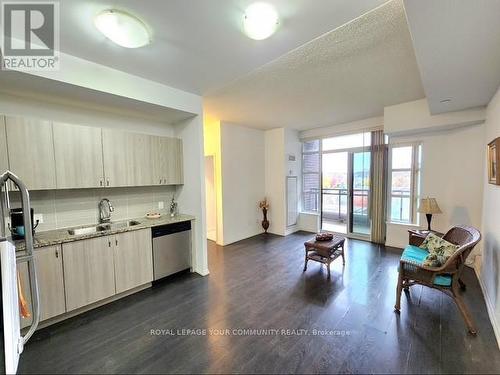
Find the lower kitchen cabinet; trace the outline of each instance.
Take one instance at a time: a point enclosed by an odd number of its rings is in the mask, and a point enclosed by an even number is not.
[[[40,316],[41,321],[46,320],[66,312],[66,308],[64,287],[63,266],[61,250],[61,245],[37,248],[35,254],[38,284],[39,284]],[[29,277],[29,273],[27,263],[20,263],[18,267],[23,293],[28,303],[30,312],[33,313]],[[33,318],[21,318],[21,324],[22,328],[30,326]]]
[[[116,286],[116,293],[120,293],[145,284],[151,282],[153,278],[152,241],[150,228],[141,230],[127,232],[115,235],[114,252],[114,263]]]
[[[49,319],[105,299],[115,295],[149,283],[153,280],[153,265],[151,228],[77,241],[35,249],[35,253],[40,296],[41,321]],[[29,307],[29,312],[33,312],[28,268],[27,263],[19,263],[18,268],[22,290]],[[31,325],[32,317],[21,319],[21,328],[25,328]]]
[[[63,244],[65,295],[67,311],[74,310],[112,296],[115,294],[115,283],[112,236],[108,236],[72,242]]]
[[[35,250],[35,255],[37,267],[37,277],[39,281],[41,320],[45,320],[56,316],[66,312],[66,308],[64,287],[63,264],[61,250],[61,245],[40,248]]]

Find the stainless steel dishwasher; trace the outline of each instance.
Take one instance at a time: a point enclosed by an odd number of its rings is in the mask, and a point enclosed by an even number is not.
[[[182,222],[164,225],[152,228],[153,254],[153,260],[154,280],[168,276],[191,267],[191,221]]]

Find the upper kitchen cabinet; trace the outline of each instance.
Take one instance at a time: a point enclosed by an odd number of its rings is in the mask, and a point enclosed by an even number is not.
[[[168,146],[167,163],[168,167],[167,182],[168,184],[175,185],[183,184],[183,153],[182,140],[177,138],[168,138],[169,148]]]
[[[7,143],[6,136],[5,121],[4,116],[0,116],[0,174],[4,172],[8,169],[8,164]]]
[[[155,178],[154,177],[155,184],[166,185],[177,185],[183,183],[182,147],[182,142],[180,139],[167,137],[154,137],[153,142],[152,153],[153,157]]]
[[[24,181],[28,188],[32,190],[56,189],[56,178],[53,140],[52,123],[48,121],[18,117],[5,116],[9,163],[11,171]]]
[[[137,186],[144,186],[155,185],[154,178],[154,165],[151,152],[152,142],[152,137],[147,135],[125,132],[108,129],[102,129],[102,136],[105,182],[106,187]]]
[[[97,128],[60,123],[53,123],[54,147],[56,170],[56,180],[58,189],[74,188],[84,188],[103,187],[105,182],[104,175],[102,150],[101,129]]]

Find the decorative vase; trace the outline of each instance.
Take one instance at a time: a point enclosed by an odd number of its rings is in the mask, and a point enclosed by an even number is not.
[[[266,234],[267,232],[267,231],[269,227],[269,222],[267,218],[267,210],[266,208],[262,208],[263,215],[262,226],[265,231]]]

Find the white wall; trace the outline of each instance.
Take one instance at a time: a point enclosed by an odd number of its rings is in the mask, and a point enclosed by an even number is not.
[[[445,233],[454,224],[466,224],[481,228],[481,209],[483,180],[484,128],[483,124],[446,131],[429,133],[411,137],[391,137],[389,142],[394,143],[417,141],[422,141],[422,157],[421,196],[435,197],[443,213],[438,215],[433,215],[432,228]],[[407,231],[411,226],[396,224],[388,224],[386,245],[403,248],[408,244],[408,235]],[[427,228],[425,215],[420,216],[420,227]]]
[[[500,346],[500,225],[500,186],[484,183],[482,235],[483,235],[482,248],[482,255],[479,260],[477,270],[487,305],[489,314],[493,325],[499,346]],[[500,88],[489,105],[487,111],[487,119],[485,123],[485,136],[483,139],[481,155],[486,162],[486,145],[494,139],[500,136]],[[487,182],[487,169],[483,168],[482,181]]]
[[[318,214],[313,213],[301,212],[299,215],[299,226],[300,230],[309,232],[316,233],[320,231],[320,215]]]
[[[285,135],[285,153],[284,157],[285,169],[285,176],[296,176],[298,185],[297,188],[297,205],[296,210],[300,213],[301,205],[302,177],[302,145],[299,138],[299,132],[293,129],[285,128],[284,137]],[[299,217],[297,217],[297,224],[289,227],[285,227],[285,234],[289,234],[295,232],[300,229]],[[285,203],[285,223],[286,225],[287,212],[287,208]],[[296,161],[290,161],[288,156],[294,156]],[[285,183],[285,179],[283,179],[283,183]]]
[[[285,211],[286,207],[285,202],[285,184],[286,166],[284,161],[285,155],[285,128],[277,128],[265,132],[265,194],[270,204],[270,208],[268,214],[268,218],[270,222],[269,232],[279,235],[285,235],[286,221]]]
[[[217,219],[216,190],[215,167],[215,157],[212,155],[208,156],[205,156],[205,189],[206,209],[207,231],[207,238],[212,241],[217,241]]]
[[[484,122],[486,115],[485,107],[477,108],[460,111],[431,115],[426,98],[418,100],[385,107],[384,110],[384,132],[387,134],[401,134],[420,133],[428,131],[443,130],[478,124]]]
[[[325,127],[311,129],[299,132],[300,138],[305,140],[308,139],[317,139],[336,136],[358,132],[363,132],[379,130],[383,129],[384,123],[384,117],[380,116],[381,117],[373,117],[361,120]]]
[[[195,216],[196,220],[192,233],[192,237],[194,253],[193,260],[193,271],[206,276],[209,272],[208,267],[206,233],[206,216],[204,174],[203,121],[201,115],[183,121],[175,125],[175,135],[183,140],[183,160],[184,184],[177,187],[177,198],[180,212]]]
[[[152,121],[147,119],[140,119],[108,112],[97,111],[93,108],[82,106],[69,106],[64,103],[51,102],[32,99],[0,92],[0,114],[16,116],[32,117],[54,121],[72,124],[116,129],[141,133],[164,136],[174,136],[174,126],[163,122]]]
[[[258,234],[263,232],[261,225],[262,216],[257,203],[265,197],[265,174],[264,170],[265,150],[264,131],[225,123],[221,123],[222,186],[223,228],[223,246]]]

